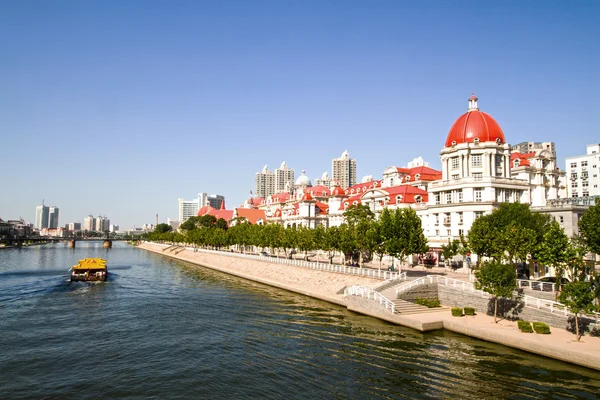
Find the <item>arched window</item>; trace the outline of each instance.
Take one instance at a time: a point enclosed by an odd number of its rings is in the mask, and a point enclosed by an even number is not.
[[[390,178],[389,185],[392,186],[394,185],[394,178],[392,178],[394,177]]]
[[[419,195],[417,195],[413,198],[415,199],[415,203],[420,204],[422,203],[422,197]]]
[[[513,164],[515,168],[520,166],[520,159],[516,158],[518,159],[515,159]]]
[[[474,144],[479,144],[480,141],[479,138],[476,138],[473,140]]]
[[[408,175],[405,177],[405,181],[407,182],[411,180],[410,175]]]
[[[416,174],[415,176],[415,180],[420,180],[420,174]]]
[[[396,198],[396,203],[401,203],[403,199],[403,196],[401,195],[397,195]]]

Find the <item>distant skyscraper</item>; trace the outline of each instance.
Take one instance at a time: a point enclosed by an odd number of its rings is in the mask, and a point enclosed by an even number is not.
[[[340,158],[332,159],[332,177],[333,181],[337,182],[342,188],[347,188],[356,184],[356,159],[350,159],[348,152],[344,151]]]
[[[58,228],[59,218],[59,208],[55,206],[51,206],[49,209],[48,226],[48,228],[55,229],[53,228]]]
[[[49,207],[44,205],[42,201],[42,205],[36,207],[36,209],[35,228],[39,230],[46,228],[48,228],[49,218]]]
[[[275,194],[275,174],[269,171],[267,165],[265,165],[262,171],[255,174],[255,196],[258,197],[265,198],[270,195]]]
[[[511,152],[517,152],[523,154],[534,152],[538,150],[545,150],[550,151],[554,159],[556,157],[555,146],[555,142],[522,142],[511,146]]]
[[[214,207],[212,208],[220,209],[222,203],[225,199],[225,197],[221,195],[213,194],[207,196],[207,201],[209,206]]]
[[[105,232],[109,230],[110,220],[104,216],[97,216],[95,219],[94,228],[96,229],[92,229],[98,232]]]
[[[88,231],[95,231],[95,218],[90,213],[90,215],[84,218],[83,229],[83,230]]]
[[[274,170],[275,178],[275,193],[280,193],[285,191],[294,186],[295,175],[294,170],[288,167],[285,161],[284,161],[279,168]]]

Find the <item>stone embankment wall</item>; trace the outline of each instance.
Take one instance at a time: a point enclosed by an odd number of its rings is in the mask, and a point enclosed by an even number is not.
[[[498,303],[498,316],[505,319],[514,320],[520,319],[530,321],[543,322],[552,327],[563,329],[574,330],[575,322],[573,316],[567,316],[558,312],[550,313],[550,312],[529,307],[525,307],[523,303],[517,299],[500,299]],[[483,296],[478,292],[473,292],[463,291],[439,284],[438,291],[438,297],[442,305],[453,307],[474,307],[478,312],[490,315],[494,315],[494,302],[491,296],[487,295]],[[600,326],[592,320],[583,317],[579,325],[587,332],[595,333],[600,331]]]
[[[426,284],[420,285],[405,291],[399,294],[397,298],[407,301],[414,302],[416,298],[423,298],[438,299],[438,283],[428,283]]]

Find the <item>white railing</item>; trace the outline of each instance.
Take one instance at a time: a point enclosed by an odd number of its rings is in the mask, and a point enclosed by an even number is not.
[[[371,288],[362,286],[349,286],[344,291],[344,296],[352,295],[355,296],[359,296],[379,302],[380,305],[391,312],[391,313],[395,313],[395,304],[380,293],[376,291]]]
[[[484,297],[492,296],[486,292],[476,289],[473,283],[437,275],[429,275],[406,283],[400,286],[396,290],[396,297],[401,293],[411,289],[417,286],[429,283],[435,283],[463,291],[467,291],[472,293],[476,293]],[[526,307],[535,308],[553,313],[560,313],[566,316],[572,314],[564,304],[555,301],[543,299],[523,294],[520,298]],[[585,317],[593,319],[598,322],[600,318],[600,313],[593,313],[591,314],[584,314]]]
[[[517,282],[519,288],[525,288],[533,290],[541,291],[546,292],[552,292],[556,291],[556,284],[549,282],[543,282],[527,280],[522,280],[518,279]]]
[[[388,281],[406,280],[406,273],[378,269],[351,267],[341,265],[317,262],[293,259],[265,256],[261,255],[240,253],[218,250],[212,250],[189,247],[185,249],[192,251],[222,255],[252,260],[306,268],[329,272],[360,276]]]

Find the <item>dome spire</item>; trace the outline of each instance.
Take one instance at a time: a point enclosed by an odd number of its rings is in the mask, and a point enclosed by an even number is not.
[[[468,99],[469,105],[468,111],[478,111],[479,109],[477,104],[478,98],[472,92],[472,96]]]

